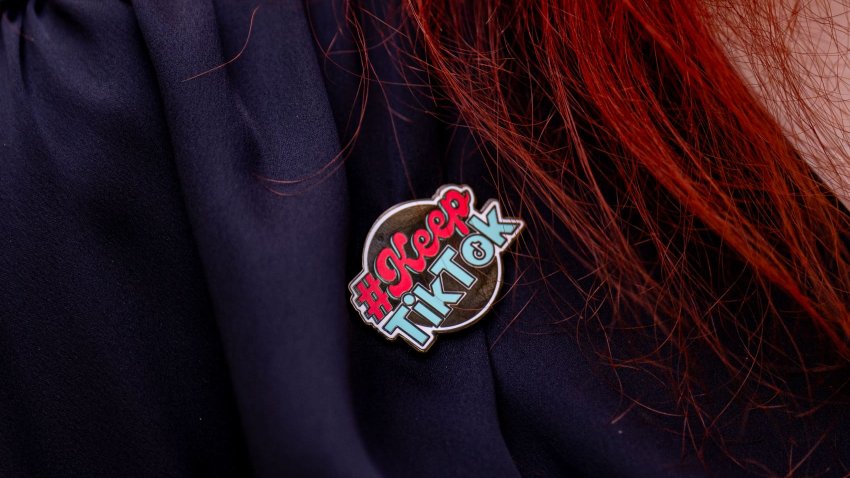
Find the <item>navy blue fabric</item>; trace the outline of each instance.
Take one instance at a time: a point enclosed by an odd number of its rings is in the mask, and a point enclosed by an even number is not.
[[[533,262],[509,260],[506,281],[520,280],[483,321],[468,331],[442,336],[428,354],[418,354],[403,343],[389,343],[360,321],[348,302],[347,282],[356,274],[365,235],[378,214],[400,201],[431,196],[441,183],[470,183],[480,199],[497,196],[487,166],[475,152],[475,142],[444,117],[427,114],[422,98],[397,83],[403,82],[388,52],[376,47],[370,59],[383,84],[372,83],[359,138],[344,163],[333,162],[350,137],[359,106],[360,68],[357,55],[326,56],[318,45],[353,46],[340,30],[340,4],[284,1],[259,4],[249,43],[236,61],[196,78],[242,51],[255,2],[221,0],[119,1],[51,0],[8,5],[0,30],[0,253],[0,476],[654,476],[700,476],[707,473],[692,456],[682,457],[682,439],[650,414],[630,406],[575,337],[575,327],[558,312],[581,308],[582,297],[566,277],[548,277],[560,303],[541,290],[541,272]],[[848,449],[841,443],[829,443],[805,471],[837,476]],[[766,447],[762,460],[787,473],[785,455]],[[742,473],[717,455],[706,457],[728,476]],[[302,178],[318,171],[327,173],[293,185],[270,181]],[[575,266],[574,278],[587,273]]]

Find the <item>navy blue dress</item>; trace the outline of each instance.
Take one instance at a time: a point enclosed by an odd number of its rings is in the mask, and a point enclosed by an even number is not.
[[[361,321],[348,301],[348,282],[358,271],[363,242],[374,220],[386,209],[405,200],[430,197],[442,183],[470,184],[480,198],[497,197],[489,166],[476,152],[475,141],[451,120],[451,112],[430,115],[433,105],[406,87],[390,52],[376,47],[369,58],[382,84],[372,83],[356,143],[348,147],[362,104],[359,57],[344,52],[351,44],[338,6],[327,2],[205,0],[149,1],[36,0],[4,3],[0,71],[0,476],[332,476],[487,476],[663,476],[744,475],[718,450],[706,452],[707,471],[670,423],[623,398],[599,359],[583,347],[569,311],[582,310],[582,296],[567,277],[546,278],[555,294],[545,292],[535,260],[507,260],[506,281],[517,283],[482,321],[466,331],[443,336],[426,355],[386,340]],[[769,444],[794,440],[795,461],[813,448],[820,434],[781,422],[757,426],[743,443],[777,473],[789,472],[786,449]],[[796,470],[803,475],[841,476],[850,464],[849,445],[832,435]],[[823,423],[848,425],[846,412],[827,409]],[[369,42],[378,43],[378,33],[366,30]],[[575,264],[573,277],[587,273]]]

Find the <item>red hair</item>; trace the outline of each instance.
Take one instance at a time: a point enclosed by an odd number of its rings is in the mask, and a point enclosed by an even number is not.
[[[803,416],[827,401],[817,390],[818,381],[834,380],[835,370],[846,370],[850,356],[850,258],[847,247],[848,215],[828,192],[732,64],[718,40],[722,35],[719,3],[710,10],[694,1],[628,0],[592,1],[408,0],[400,11],[402,28],[389,30],[409,42],[402,56],[412,71],[425,72],[437,101],[447,103],[481,142],[481,150],[499,173],[498,183],[523,198],[513,211],[532,223],[539,233],[526,235],[526,249],[533,255],[543,241],[559,242],[596,275],[595,285],[586,288],[588,310],[581,316],[589,322],[600,303],[610,307],[617,321],[600,325],[611,341],[641,329],[654,345],[625,357],[601,353],[618,370],[638,370],[657,378],[675,395],[667,412],[683,419],[682,429],[698,451],[704,441],[723,442],[720,421],[732,400],[751,408],[780,407]],[[705,388],[706,358],[726,368],[724,403],[709,403],[715,396]],[[760,14],[758,2],[740,2],[735,14]],[[756,55],[772,56],[776,45],[768,41],[754,46]],[[817,345],[827,350],[811,355]]]

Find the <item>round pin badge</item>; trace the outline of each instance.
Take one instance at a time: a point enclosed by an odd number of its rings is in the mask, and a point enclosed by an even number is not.
[[[351,302],[363,320],[390,340],[401,337],[416,350],[425,352],[432,346],[438,334],[460,330],[477,322],[494,304],[502,282],[502,254],[512,244],[524,225],[522,220],[503,216],[499,203],[492,198],[477,210],[472,189],[465,185],[445,185],[438,190],[432,198],[401,203],[384,212],[373,225],[366,239],[362,257],[362,271],[350,282]]]

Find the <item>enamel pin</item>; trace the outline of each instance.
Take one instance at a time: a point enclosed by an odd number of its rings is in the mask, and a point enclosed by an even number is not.
[[[416,350],[426,352],[434,342],[436,334],[460,330],[473,324],[488,311],[496,299],[502,280],[502,254],[512,243],[525,224],[519,219],[503,217],[499,203],[491,199],[479,211],[475,207],[475,197],[470,187],[463,185],[445,185],[429,200],[418,200],[401,203],[386,211],[377,219],[366,238],[362,259],[362,271],[350,282],[351,302],[363,320],[391,340],[401,337]]]

